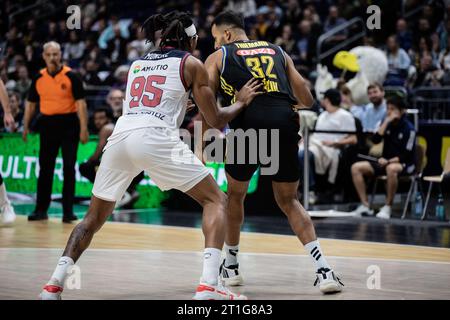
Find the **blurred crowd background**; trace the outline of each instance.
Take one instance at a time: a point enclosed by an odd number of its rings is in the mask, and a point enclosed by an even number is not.
[[[45,66],[41,56],[43,43],[54,39],[62,45],[64,63],[77,71],[81,76],[88,92],[87,102],[91,112],[100,105],[108,105],[112,108],[119,108],[120,104],[114,102],[122,93],[110,89],[125,89],[128,67],[132,61],[151,48],[140,29],[141,23],[151,14],[157,12],[167,12],[174,9],[190,11],[195,19],[199,34],[198,48],[193,54],[203,60],[214,50],[210,29],[210,23],[215,15],[225,9],[231,9],[240,12],[244,15],[248,33],[251,39],[264,39],[279,45],[291,56],[302,75],[310,81],[312,87],[317,76],[316,67],[317,63],[329,64],[333,73],[338,74],[329,61],[318,61],[316,51],[317,41],[320,35],[355,17],[368,18],[366,11],[368,4],[378,4],[382,13],[382,30],[367,30],[367,36],[350,46],[369,45],[382,49],[388,57],[390,70],[386,81],[388,85],[404,86],[408,91],[420,86],[440,87],[450,84],[450,8],[449,1],[438,0],[426,1],[413,0],[399,1],[329,0],[294,0],[282,1],[260,0],[170,1],[145,1],[139,0],[117,1],[96,0],[64,1],[51,0],[45,1],[5,0],[0,3],[0,75],[11,95],[11,104],[20,129],[24,100],[33,77]],[[66,12],[68,5],[76,4],[81,7],[81,30],[69,30],[66,26],[66,21],[70,14]],[[340,42],[351,36],[351,29],[335,36],[330,41]],[[91,130],[95,133],[95,126],[91,125]]]

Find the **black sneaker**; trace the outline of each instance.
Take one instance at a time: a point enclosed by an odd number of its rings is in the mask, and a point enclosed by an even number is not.
[[[32,214],[28,216],[28,221],[33,221],[48,220],[48,215],[46,213],[40,212],[33,212]]]
[[[64,223],[70,223],[74,221],[78,220],[78,217],[73,214],[69,215],[64,215],[62,221]]]
[[[239,271],[239,264],[227,266],[225,266],[225,260],[224,260],[221,266],[219,271],[221,280],[222,280],[225,286],[240,286],[244,284],[244,282],[242,276]]]
[[[322,293],[327,294],[332,293],[336,293],[342,291],[342,288],[343,284],[340,280],[340,278],[335,275],[334,271],[327,268],[320,268],[316,273],[316,279],[314,285],[314,286],[319,285],[319,288]]]

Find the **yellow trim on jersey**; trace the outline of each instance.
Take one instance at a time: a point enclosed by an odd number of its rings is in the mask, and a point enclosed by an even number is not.
[[[227,94],[231,96],[234,96],[236,91],[233,87],[234,86],[229,85],[226,81],[221,75],[220,77],[220,81],[222,90]]]

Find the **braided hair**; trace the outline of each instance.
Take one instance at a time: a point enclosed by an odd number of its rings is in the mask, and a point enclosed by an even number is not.
[[[190,48],[190,37],[186,34],[185,29],[192,25],[193,21],[189,14],[189,13],[174,11],[167,14],[155,14],[146,19],[141,28],[144,32],[147,40],[153,43],[156,43],[156,32],[161,30],[161,36],[160,47],[171,46],[186,51]]]

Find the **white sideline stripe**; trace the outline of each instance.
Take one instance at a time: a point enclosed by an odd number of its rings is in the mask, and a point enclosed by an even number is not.
[[[94,248],[90,249],[86,249],[89,251],[108,252],[121,252],[140,253],[144,252],[149,253],[165,253],[188,254],[194,254],[201,255],[204,253],[201,251],[193,251],[169,250],[147,249],[109,249]],[[390,262],[398,262],[421,263],[444,264],[450,264],[450,262],[438,261],[414,260],[410,260],[382,258],[366,257],[338,256],[333,256],[329,255],[331,256],[326,256],[327,258],[340,259],[372,260],[376,260]],[[275,256],[298,257],[309,257],[309,255],[301,254],[270,253],[241,252],[240,255],[259,256]],[[51,251],[63,251],[63,249],[53,248],[0,248],[0,251],[14,250]]]
[[[335,241],[357,243],[372,245],[388,245],[405,247],[426,249],[429,250],[450,250],[449,248],[438,247],[419,245],[401,244],[370,241],[357,240],[345,239],[339,239],[319,237],[318,236],[317,240]],[[170,226],[166,225],[147,224],[127,222],[117,221],[106,221],[106,223],[119,224],[123,224],[141,227],[148,228],[169,229],[171,228],[183,230],[194,230],[201,231],[201,227]],[[297,238],[294,234],[290,235],[269,233],[258,232],[248,231],[241,231],[241,234],[252,235],[262,235],[270,237],[282,237]],[[60,218],[53,217],[49,217],[49,221],[54,221],[60,223]],[[141,209],[144,210],[149,210],[147,209]]]

